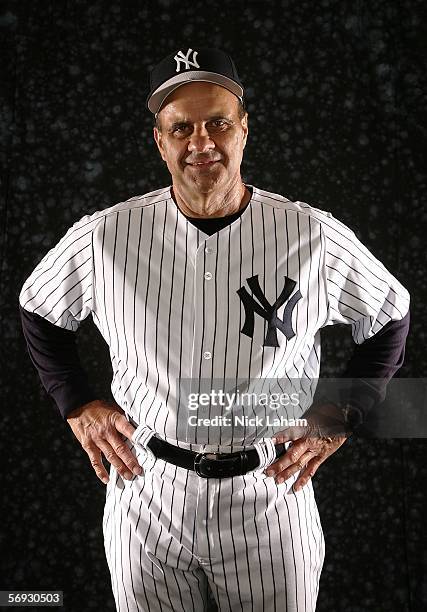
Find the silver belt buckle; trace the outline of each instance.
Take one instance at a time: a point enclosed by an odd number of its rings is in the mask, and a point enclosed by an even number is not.
[[[210,461],[217,460],[217,455],[220,453],[198,453],[194,460],[194,469],[197,475],[201,477],[206,477],[210,475],[203,471],[203,466],[206,462],[206,460]]]

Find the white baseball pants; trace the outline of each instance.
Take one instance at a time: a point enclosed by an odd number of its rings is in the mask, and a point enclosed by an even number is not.
[[[297,475],[279,485],[262,471],[275,460],[271,440],[257,444],[261,465],[256,471],[227,479],[204,479],[193,472],[156,458],[146,446],[153,432],[147,436],[147,428],[139,427],[128,443],[145,472],[127,482],[111,465],[103,519],[103,530],[106,556],[111,575],[113,593],[118,612],[208,612],[208,588],[213,593],[219,612],[314,612],[324,557],[324,537],[311,482],[296,493],[291,489]]]

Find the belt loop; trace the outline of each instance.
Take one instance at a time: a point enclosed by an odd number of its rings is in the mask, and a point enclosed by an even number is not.
[[[258,442],[254,443],[254,446],[257,451],[260,458],[260,465],[255,469],[259,470],[263,469],[272,463],[276,457],[276,453],[275,446],[271,438],[261,438]]]
[[[142,449],[143,455],[147,460],[146,462],[144,459],[144,470],[148,469],[154,465],[156,461],[156,458],[154,454],[148,446],[149,442],[156,432],[149,427],[144,423],[137,426],[134,432],[131,437],[131,441],[136,445]]]
[[[137,426],[131,437],[132,442],[141,446],[146,447],[150,439],[155,435],[155,431],[153,430],[144,423]]]

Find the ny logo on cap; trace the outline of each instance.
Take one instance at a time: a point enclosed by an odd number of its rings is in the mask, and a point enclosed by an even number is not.
[[[247,282],[258,302],[248,293],[245,287],[241,287],[237,292],[243,304],[245,311],[245,322],[241,332],[248,336],[253,338],[254,330],[254,313],[256,313],[268,321],[268,329],[263,346],[278,347],[277,328],[281,331],[289,341],[295,334],[292,325],[292,313],[297,303],[302,297],[299,290],[291,297],[296,285],[295,281],[285,276],[285,282],[283,290],[276,301],[272,304],[270,304],[261,290],[258,279],[258,274],[246,279]],[[280,320],[277,315],[277,311],[287,300],[287,303],[284,309],[283,320]]]
[[[193,66],[195,68],[201,68],[197,62],[196,57],[198,53],[197,51],[193,51],[190,47],[185,56],[182,51],[179,51],[177,55],[174,56],[174,58],[177,63],[176,72],[180,72],[180,63],[183,62],[184,64],[184,69],[190,69],[190,66]],[[192,52],[192,60],[188,59]]]

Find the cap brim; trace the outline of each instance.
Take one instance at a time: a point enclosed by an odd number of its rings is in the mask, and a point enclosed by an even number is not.
[[[158,112],[166,98],[176,89],[182,85],[194,81],[202,81],[217,84],[227,89],[241,99],[244,93],[242,87],[233,80],[221,74],[207,71],[188,71],[190,72],[181,73],[168,80],[153,92],[147,101],[147,105],[150,111],[154,114]]]

